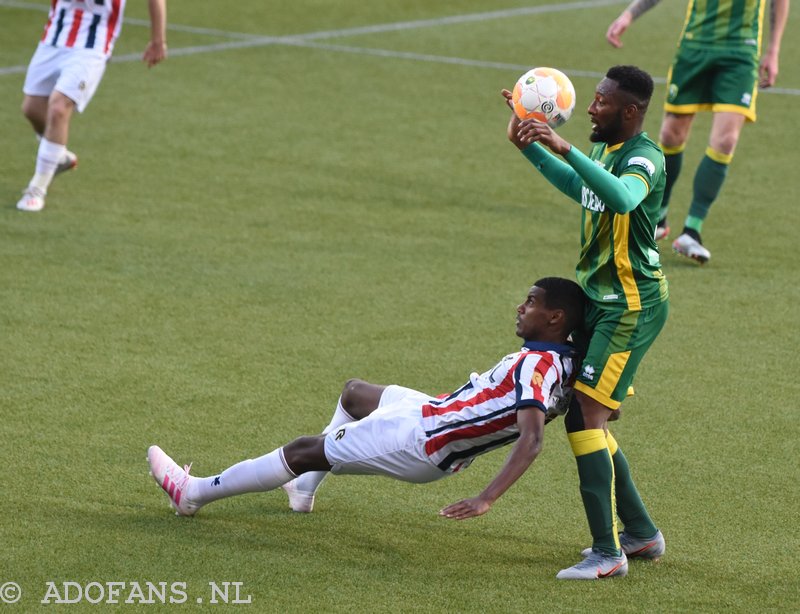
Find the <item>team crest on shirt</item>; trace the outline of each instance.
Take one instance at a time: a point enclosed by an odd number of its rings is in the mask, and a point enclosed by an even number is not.
[[[542,374],[538,372],[534,372],[532,378],[532,385],[537,387],[541,387],[544,381]]]
[[[678,87],[677,85],[673,83],[674,84],[670,84],[668,91],[668,100],[673,100],[677,97],[678,93]]]
[[[582,378],[593,382],[595,370],[593,366],[586,364],[583,368],[581,375]]]
[[[85,81],[81,81],[78,86],[78,89],[82,91],[86,89],[86,83]]]

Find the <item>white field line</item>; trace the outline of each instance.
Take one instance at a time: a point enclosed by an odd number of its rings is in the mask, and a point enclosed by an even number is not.
[[[401,51],[317,42],[321,39],[327,39],[471,23],[538,14],[570,11],[595,8],[618,4],[627,4],[628,0],[585,0],[580,1],[460,15],[431,19],[390,23],[285,36],[267,36],[174,24],[168,26],[168,30],[231,39],[224,42],[169,49],[170,58],[239,49],[278,45],[311,48],[334,52],[482,68],[521,71],[530,67],[523,65]],[[47,6],[16,0],[0,0],[0,6],[45,12]],[[597,79],[603,76],[602,72],[564,69],[571,76]],[[759,93],[800,95],[800,89],[788,88],[770,88]],[[126,54],[113,56],[114,63],[141,61],[141,54]],[[24,73],[28,66],[0,67],[0,76]],[[149,27],[149,21],[137,19],[126,19],[125,24],[142,27]],[[665,83],[664,77],[654,77],[655,83]]]

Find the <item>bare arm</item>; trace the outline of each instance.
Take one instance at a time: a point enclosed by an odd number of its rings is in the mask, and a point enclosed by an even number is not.
[[[789,0],[772,0],[770,6],[770,38],[767,50],[763,55],[759,67],[759,87],[764,88],[771,87],[775,83],[778,72],[780,46],[789,12]]]
[[[525,472],[532,463],[541,450],[545,417],[545,413],[536,407],[518,409],[517,416],[517,423],[520,435],[501,470],[479,496],[459,501],[442,509],[439,514],[448,518],[461,520],[481,515],[487,513],[494,502],[508,490]]]
[[[607,41],[616,48],[621,48],[623,44],[620,39],[621,35],[625,32],[632,22],[642,14],[660,2],[660,0],[634,0],[609,27],[606,34]]]
[[[166,0],[148,0],[148,4],[151,26],[151,38],[145,50],[142,58],[149,68],[159,63],[165,59],[167,55],[166,32]]]

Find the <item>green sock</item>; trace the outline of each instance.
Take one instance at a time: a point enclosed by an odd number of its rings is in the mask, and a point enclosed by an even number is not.
[[[666,219],[672,190],[681,170],[683,158],[683,151],[675,153],[665,154],[665,160],[666,182],[661,206],[659,214],[659,221]]]
[[[684,224],[685,228],[689,228],[695,230],[699,235],[702,231],[703,219],[690,215],[688,215],[686,219]]]
[[[690,225],[690,223],[702,225],[702,221],[707,217],[709,209],[719,194],[727,174],[729,164],[716,161],[706,154],[701,161],[694,178],[693,197],[685,225],[700,232],[700,228]]]
[[[658,529],[652,521],[647,511],[631,476],[627,460],[612,435],[608,432],[609,447],[613,452],[612,457],[614,468],[617,512],[625,528],[625,532],[635,537],[644,539],[654,536]]]
[[[593,548],[614,556],[619,556],[621,552],[617,532],[614,489],[614,467],[605,437],[605,432],[601,429],[591,429],[569,433],[568,437],[577,463],[580,485],[580,490],[589,526],[593,539]]]

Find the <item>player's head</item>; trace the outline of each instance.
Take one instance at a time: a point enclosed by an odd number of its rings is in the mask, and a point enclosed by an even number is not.
[[[650,75],[637,67],[629,65],[618,65],[609,69],[605,77],[597,86],[594,99],[590,105],[588,111],[593,123],[590,139],[593,142],[603,142],[614,144],[625,141],[640,132],[653,91],[653,81]]]
[[[528,341],[536,341],[564,343],[573,331],[582,327],[586,298],[580,286],[572,280],[556,277],[547,277],[536,281],[529,291],[525,301],[517,307],[517,335]]]
[[[654,89],[654,84],[650,75],[638,67],[630,65],[618,65],[610,68],[606,74],[606,78],[615,81],[619,90],[627,94],[633,104],[637,106],[643,115],[646,111],[648,106]]]

